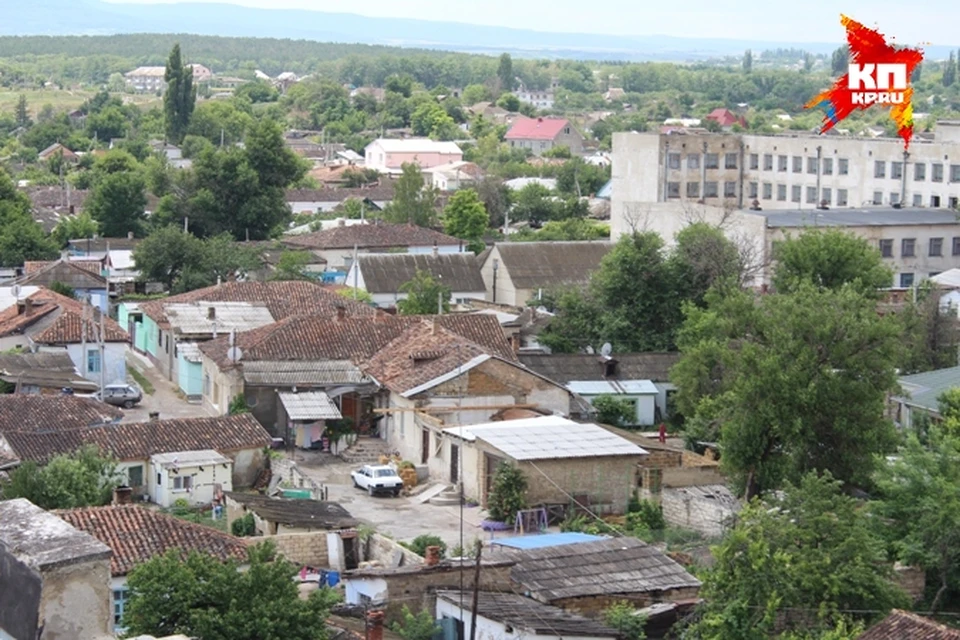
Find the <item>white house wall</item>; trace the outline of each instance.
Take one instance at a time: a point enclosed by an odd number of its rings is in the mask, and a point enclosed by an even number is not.
[[[539,640],[562,640],[566,637],[553,634],[538,634],[531,630],[512,626],[509,632],[503,622],[497,621],[478,615],[476,619],[476,640],[504,640],[508,638],[515,638],[519,639],[535,637]],[[472,629],[473,616],[471,611],[462,609],[459,605],[448,602],[438,597],[436,605],[436,619],[439,620],[445,617],[463,621],[464,629]],[[577,636],[577,640],[611,640],[612,636],[605,637]]]
[[[104,367],[104,378],[106,383],[126,382],[126,355],[129,349],[128,343],[106,343],[103,356],[105,362],[101,363]],[[86,372],[86,357],[83,351],[83,344],[70,344],[66,346],[66,350],[77,369],[86,378],[95,382],[100,382],[100,373]],[[63,347],[41,347],[41,351],[60,351]],[[87,351],[98,349],[97,343],[86,343]]]
[[[364,597],[369,599],[373,604],[381,604],[386,602],[388,597],[388,586],[386,580],[379,578],[357,578],[345,577],[345,596],[346,604],[355,605],[365,604]]]

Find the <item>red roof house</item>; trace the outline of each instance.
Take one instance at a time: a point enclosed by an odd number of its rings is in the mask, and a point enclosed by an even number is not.
[[[739,124],[740,126],[745,128],[747,125],[746,120],[741,116],[734,113],[728,109],[724,108],[716,108],[705,118],[716,122],[723,128],[731,127],[735,124]]]
[[[575,129],[567,119],[537,117],[539,118],[522,118],[515,121],[505,136],[505,140],[513,147],[520,148],[529,148],[536,154],[556,146],[567,146],[573,154],[582,152],[583,140],[582,135]]]

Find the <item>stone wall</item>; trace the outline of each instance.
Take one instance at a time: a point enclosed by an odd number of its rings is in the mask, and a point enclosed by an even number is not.
[[[693,599],[697,597],[699,590],[696,586],[672,590],[655,592],[628,594],[616,594],[562,599],[547,603],[574,613],[593,618],[599,618],[604,610],[617,603],[627,601],[639,609],[660,602],[667,602]]]
[[[329,568],[329,557],[327,535],[326,531],[304,533],[287,533],[270,536],[269,540],[275,544],[280,554],[295,564],[319,568]],[[249,544],[255,544],[263,542],[264,538],[258,537],[244,539]]]
[[[378,566],[386,568],[391,568],[424,565],[424,558],[400,545],[393,540],[382,535],[374,533],[367,540],[363,548],[363,559],[367,566]]]
[[[588,496],[591,511],[603,515],[624,513],[636,485],[637,465],[642,456],[611,456],[529,462],[522,462],[519,466],[528,480],[527,501],[530,505],[546,503],[561,504],[571,504],[571,496]]]
[[[57,640],[71,640],[79,638],[104,638],[113,631],[113,613],[111,601],[109,559],[95,561],[57,567],[43,572],[43,584],[40,607],[44,639]]]
[[[894,567],[894,575],[893,580],[908,596],[912,603],[916,603],[924,596],[926,584],[925,581],[925,573],[923,569],[917,567],[905,566],[897,562]]]
[[[309,489],[312,493],[312,499],[318,500],[322,499],[321,492],[321,486],[302,472],[295,461],[287,457],[272,458],[270,462],[273,478],[277,478],[287,486],[291,488],[300,489]]]
[[[698,532],[708,537],[720,537],[733,524],[733,520],[740,507],[739,503],[724,485],[708,485],[700,487],[674,488],[664,487],[660,497],[664,518],[669,524]]]

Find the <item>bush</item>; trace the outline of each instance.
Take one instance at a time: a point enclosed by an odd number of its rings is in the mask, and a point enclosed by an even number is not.
[[[444,559],[447,549],[447,545],[438,536],[425,534],[416,537],[409,543],[400,543],[401,545],[419,555],[425,558],[427,546],[436,546],[440,547],[440,557]]]
[[[603,622],[609,627],[619,631],[619,637],[625,640],[642,640],[646,638],[645,630],[646,616],[638,615],[636,609],[627,602],[618,602],[603,610],[602,617]]]
[[[592,405],[597,411],[597,420],[601,423],[619,427],[635,425],[636,421],[636,417],[635,408],[632,402],[624,399],[619,399],[612,395],[600,395],[593,400]]]
[[[233,522],[231,526],[231,532],[234,536],[241,537],[251,537],[255,535],[256,530],[254,517],[252,513],[248,513]]]
[[[193,509],[186,499],[181,498],[176,500],[172,506],[171,510],[174,515],[180,517],[192,514]]]
[[[412,613],[407,605],[404,604],[401,615],[401,620],[392,624],[390,628],[405,640],[431,640],[440,629],[439,625],[432,614],[426,610],[422,610],[415,614]]]
[[[521,471],[517,468],[504,462],[499,465],[493,480],[493,484],[488,503],[488,511],[491,519],[511,524],[515,521],[517,512],[524,509],[526,505],[525,493],[527,489],[527,480]]]
[[[660,505],[648,500],[640,500],[631,505],[631,509],[627,516],[627,524],[631,530],[638,526],[651,531],[658,531],[666,529],[666,524],[662,509]]]

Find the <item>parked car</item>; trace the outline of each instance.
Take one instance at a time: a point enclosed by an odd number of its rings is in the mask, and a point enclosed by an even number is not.
[[[399,495],[403,487],[403,482],[394,468],[387,465],[366,465],[351,473],[354,486],[361,489],[366,489],[371,496],[380,493],[391,494],[395,497]]]
[[[105,386],[103,390],[103,396],[98,391],[94,396],[104,402],[104,403],[129,409],[140,403],[142,399],[142,392],[136,385],[124,383],[118,383]]]

